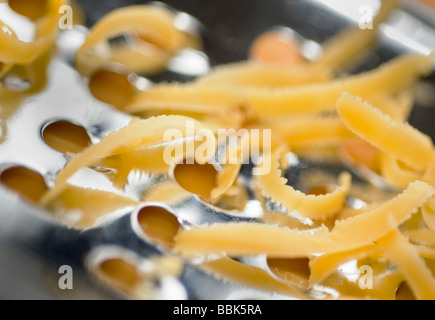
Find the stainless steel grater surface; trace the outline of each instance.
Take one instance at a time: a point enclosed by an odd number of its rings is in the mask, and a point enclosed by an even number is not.
[[[124,295],[104,284],[92,271],[92,264],[106,256],[126,256],[145,266],[148,257],[169,254],[138,232],[136,215],[142,207],[129,206],[110,215],[104,225],[84,231],[78,231],[61,225],[47,212],[33,205],[0,184],[0,299],[124,299]],[[87,29],[106,13],[118,7],[147,2],[130,0],[90,1],[79,0],[87,18],[86,25],[70,30],[62,30],[58,38],[59,52],[48,67],[47,84],[44,91],[26,98],[6,120],[1,119],[3,140],[0,144],[0,172],[14,166],[28,167],[42,175],[48,185],[53,184],[56,174],[68,160],[67,156],[52,149],[43,140],[42,133],[45,126],[55,121],[64,120],[84,127],[94,144],[109,133],[125,126],[132,117],[99,101],[90,94],[86,81],[72,68],[72,59]],[[219,64],[246,59],[249,45],[257,34],[276,26],[289,26],[307,40],[322,42],[349,23],[349,19],[334,9],[334,1],[270,0],[233,1],[225,0],[168,0],[162,1],[179,12],[188,14],[187,26],[200,32],[205,44],[204,52],[193,57],[197,63],[204,66],[196,75],[176,67],[154,78],[135,78],[137,86],[142,87],[166,80],[188,81]],[[412,1],[404,1],[404,8],[396,12],[380,29],[381,41],[365,61],[353,71],[369,69],[401,53],[411,51],[426,52],[435,51],[435,17]],[[272,294],[211,277],[192,264],[183,263],[183,270],[179,276],[163,276],[156,279],[150,299],[294,299],[294,297]],[[252,167],[246,165],[241,172],[249,197],[248,204],[245,211],[235,215],[221,208],[210,206],[195,195],[174,206],[163,202],[147,204],[165,208],[175,216],[183,226],[237,220],[254,221],[262,215],[262,205],[255,196],[250,183]],[[416,106],[409,119],[412,124],[435,139],[435,100],[425,101]],[[132,198],[152,190],[167,176],[132,176],[127,194]],[[287,173],[291,184],[298,185],[303,183],[297,170],[313,169],[328,172],[337,170],[326,163],[311,163],[300,160],[293,171]],[[74,290],[62,290],[59,286],[59,267],[69,265],[74,271]],[[76,178],[78,183],[96,185],[103,189],[110,189],[110,184],[96,173],[89,170]],[[246,258],[242,261],[269,271],[263,256]],[[14,86],[18,90],[27,83],[16,79],[9,79],[1,85]],[[322,287],[306,292],[307,298],[328,294]],[[424,82],[435,91],[435,73]],[[349,199],[357,207],[359,199]],[[281,210],[270,204],[270,210]],[[389,193],[380,186],[379,192]]]

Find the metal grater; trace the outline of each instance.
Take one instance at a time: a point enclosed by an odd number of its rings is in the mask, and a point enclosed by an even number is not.
[[[135,217],[140,207],[128,207],[113,213],[102,226],[83,231],[71,229],[57,223],[49,213],[29,203],[0,184],[0,298],[13,299],[124,299],[124,295],[101,282],[92,271],[93,263],[108,255],[132,257],[138,264],[146,262],[150,256],[170,254],[138,232]],[[63,168],[69,158],[46,145],[42,138],[42,129],[54,120],[66,120],[84,127],[95,144],[109,133],[127,125],[131,117],[97,100],[90,94],[86,82],[71,66],[73,53],[87,29],[83,26],[74,30],[61,31],[58,41],[60,49],[58,56],[51,61],[48,70],[48,83],[44,91],[26,99],[7,121],[7,137],[0,146],[0,171],[15,165],[25,166],[41,174],[48,185],[52,184],[58,171]],[[276,26],[277,22],[290,26],[306,39],[323,40],[349,22],[330,7],[325,7],[324,1],[241,1],[236,3],[228,1],[211,1],[206,4],[195,1],[174,1],[165,2],[174,8],[197,18],[190,20],[196,27],[201,20],[200,30],[205,38],[205,57],[203,52],[195,57],[211,67],[220,63],[245,59],[247,45],[256,31]],[[158,278],[150,299],[222,300],[227,299],[292,299],[296,298],[262,291],[210,276],[191,263],[185,262],[180,277],[169,276]],[[405,6],[406,11],[399,9],[381,29],[381,44],[360,68],[369,67],[401,52],[415,50],[421,52],[435,50],[435,28],[416,16],[418,12],[409,0]],[[205,203],[194,194],[176,207],[163,203],[144,204],[162,206],[174,214],[183,226],[239,220],[254,221],[262,215],[262,206],[250,183],[252,166],[246,165],[242,171],[241,178],[249,196],[247,209],[237,214]],[[303,187],[303,173],[315,170],[333,174],[341,169],[326,163],[315,163],[293,158],[295,166],[286,174],[291,185]],[[90,25],[104,13],[117,7],[132,4],[133,1],[79,1],[87,14]],[[410,120],[414,125],[434,137],[433,120],[435,116],[435,108],[417,105]],[[132,177],[127,194],[134,198],[137,194],[147,192],[169,176],[137,176]],[[137,85],[143,88],[155,82],[174,79],[187,81],[196,75],[183,74],[178,68],[153,79],[136,77]],[[71,266],[74,271],[74,290],[59,289],[59,268],[64,265]],[[104,189],[111,186],[93,170],[85,170],[76,178],[78,183],[92,183]],[[242,258],[241,262],[259,267],[271,273],[263,256]],[[328,295],[326,288],[315,288],[306,294],[308,299]],[[314,13],[333,21],[331,30],[320,27]],[[251,23],[253,28],[243,31],[237,30],[231,37],[229,31],[245,21]],[[235,6],[235,13],[246,12],[246,16],[238,18],[232,17],[227,10],[231,5]],[[24,84],[18,79],[9,79],[18,90]],[[278,212],[282,209],[268,202],[268,209]],[[359,184],[369,183],[366,179],[354,174]],[[390,191],[379,185],[379,192],[387,195]],[[433,89],[434,85],[433,75],[426,81]],[[353,206],[358,206],[360,200],[349,198]],[[408,27],[410,23],[418,29],[411,34]],[[276,14],[276,18],[268,14],[272,8]],[[256,9],[246,10],[245,5]]]

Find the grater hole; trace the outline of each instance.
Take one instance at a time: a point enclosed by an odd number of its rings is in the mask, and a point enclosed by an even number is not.
[[[48,189],[44,179],[41,175],[25,167],[21,166],[16,166],[5,169],[0,175],[0,182],[8,188],[17,192],[26,199],[36,203],[40,200],[42,196]]]
[[[33,20],[40,18],[46,13],[47,7],[47,0],[9,0],[8,3],[11,9],[19,14],[27,17]]]
[[[311,187],[306,193],[308,195],[316,195],[314,196],[326,195],[332,192],[333,191],[331,187],[326,186],[322,185],[318,185],[318,186]]]
[[[137,219],[140,227],[143,232],[152,240],[158,244],[170,250],[174,245],[174,238],[178,232],[180,228],[180,224],[175,216],[164,208],[157,206],[148,206],[143,208],[138,212]]]
[[[181,163],[176,165],[173,172],[175,179],[180,186],[189,192],[193,193],[201,197],[203,200],[208,201],[210,200],[211,193],[213,189],[217,186],[217,175],[218,173],[216,169],[213,165],[207,163],[205,164],[199,164],[195,162],[191,164],[186,162],[186,159]]]
[[[103,102],[114,106],[121,109],[130,103],[134,94],[134,90],[133,86],[129,80],[127,74],[120,73],[112,70],[103,69],[98,71],[97,71],[91,76],[88,84],[90,91],[94,97]]]
[[[135,265],[123,259],[119,258],[111,258],[101,262],[97,268],[103,278],[107,281],[125,290],[132,289],[142,281],[141,275],[137,269]]]
[[[82,127],[68,121],[60,120],[61,121],[56,121],[49,124],[43,129],[42,135],[45,143],[55,150],[62,153],[66,154],[71,153],[78,153],[80,152],[91,144],[90,138],[86,130]]]

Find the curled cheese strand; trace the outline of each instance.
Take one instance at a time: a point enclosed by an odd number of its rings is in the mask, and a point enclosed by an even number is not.
[[[421,258],[435,260],[435,248],[426,246],[423,246],[413,245],[414,249],[417,251]]]
[[[187,121],[194,121],[194,126],[195,130],[199,130],[203,128],[202,124],[197,121],[187,117],[181,116],[160,116],[142,120],[133,120],[128,126],[110,134],[99,143],[90,146],[81,153],[74,156],[67,164],[63,170],[58,173],[55,187],[49,190],[41,199],[41,204],[46,205],[63,191],[67,186],[67,180],[76,172],[80,169],[94,164],[99,160],[106,157],[130,151],[141,147],[145,147],[157,144],[163,142],[165,130],[172,129],[178,130],[186,136]]]
[[[14,65],[13,63],[7,62],[0,62],[0,79],[4,77],[3,76],[9,72]],[[16,39],[17,38],[15,32],[12,30],[5,24],[1,21],[0,22],[0,33],[9,33],[9,36],[14,38]]]
[[[404,188],[412,182],[416,180],[421,180],[423,175],[419,172],[411,169],[405,168],[398,163],[398,159],[391,155],[382,151],[380,154],[380,168],[382,177],[391,185],[397,188]]]
[[[412,90],[405,90],[399,93],[395,96],[383,94],[378,96],[368,98],[368,101],[373,105],[380,109],[383,113],[388,115],[395,120],[403,122],[407,120],[412,109],[414,105],[414,98]]]
[[[221,128],[240,128],[245,120],[247,115],[240,107],[218,108],[208,106],[179,103],[156,103],[143,101],[139,104],[133,105],[129,105],[123,108],[125,112],[145,118],[151,116],[166,114],[179,115],[183,115],[195,118],[209,124],[210,127]]]
[[[201,86],[214,85],[230,85],[260,87],[268,88],[301,85],[312,83],[326,82],[332,79],[329,71],[309,64],[292,65],[273,63],[261,63],[250,61],[244,62],[232,63],[216,67],[208,74],[201,77],[196,80],[196,84]]]
[[[370,245],[396,228],[410,217],[430,197],[435,194],[435,189],[423,182],[418,181],[409,185],[407,189],[394,198],[379,206],[366,212],[336,223],[331,232],[324,226],[318,229],[302,231],[258,223],[230,223],[201,226],[188,230],[183,230],[178,233],[175,239],[175,251],[185,255],[210,254],[220,254],[224,253],[235,256],[257,254],[266,254],[271,257],[310,257],[317,254],[328,254],[351,250],[365,246]]]
[[[0,63],[0,79],[4,77],[12,68],[14,65],[11,63],[3,64],[5,63]]]
[[[427,228],[418,228],[420,229],[416,229],[406,230],[402,233],[409,238],[410,242],[415,243],[419,245],[431,246],[435,246],[435,231]]]
[[[336,117],[306,116],[302,116],[298,117],[293,117],[274,126],[274,130],[279,130],[282,136],[286,139],[292,150],[322,144],[322,146],[327,145],[337,145],[338,142],[346,138],[354,137],[354,135],[343,123],[340,118]]]
[[[212,202],[216,202],[223,195],[233,186],[237,179],[241,168],[241,162],[236,164],[230,164],[226,166],[222,171],[218,173],[217,178],[217,186],[212,189],[210,198]]]
[[[139,68],[141,72],[153,72],[165,65],[168,57],[165,53],[173,54],[182,44],[183,38],[180,31],[174,26],[174,14],[167,9],[162,7],[149,5],[136,5],[122,8],[113,11],[108,14],[95,25],[91,30],[83,44],[76,54],[76,68],[82,74],[88,74],[108,61],[112,61],[110,50],[106,50],[102,49],[102,52],[98,52],[98,45],[105,42],[111,37],[124,34],[135,33],[139,36],[145,36],[154,42],[160,50],[150,52],[149,47],[144,46],[136,49],[137,53],[142,52],[142,64],[139,63]],[[114,52],[123,61],[117,61],[128,64],[132,64],[125,57],[133,57],[125,52]],[[137,62],[137,56],[134,60]],[[138,70],[130,70],[134,72]]]
[[[233,282],[262,290],[265,290],[287,295],[301,299],[308,299],[308,296],[304,294],[299,290],[287,283],[278,279],[262,269],[244,264],[229,258],[225,257],[203,263],[201,266],[206,272],[213,273],[215,276],[224,278],[228,281],[233,281]]]
[[[328,82],[281,88],[252,88],[240,86],[183,84],[164,84],[156,85],[149,90],[139,93],[131,104],[139,106],[144,102],[151,103],[164,103],[168,104],[177,103],[199,105],[220,108],[242,105],[250,107],[261,116],[281,116],[285,114],[310,114],[325,111],[332,111],[338,99],[345,92],[364,97],[368,97],[397,92],[409,86],[421,77],[431,72],[433,65],[431,57],[414,54],[400,56],[371,71]]]
[[[429,183],[433,186],[435,187],[435,152],[433,152],[431,156],[431,159],[424,173],[423,180]]]
[[[328,236],[328,229],[324,227],[315,230],[303,231],[289,229],[270,225],[253,223],[227,223],[223,224],[215,224],[208,226],[203,226],[188,230],[183,230],[178,233],[175,239],[175,251],[187,256],[192,255],[216,253],[219,254],[225,253],[231,256],[266,254],[271,257],[304,257],[312,255],[314,253],[320,253],[330,250],[339,244],[331,240]]]
[[[47,11],[45,15],[36,21],[35,26],[35,40],[30,42],[24,42],[1,29],[0,34],[0,59],[3,63],[18,64],[27,64],[32,62],[49,50],[53,45],[58,31],[59,11],[62,5],[66,4],[66,0],[49,0],[47,4]]]
[[[153,112],[158,113],[170,112],[177,113],[188,113],[195,114],[198,116],[203,116],[207,115],[216,116],[221,116],[225,115],[228,111],[224,108],[220,109],[215,108],[205,105],[199,105],[180,103],[155,103],[143,101],[139,104],[129,105],[123,109],[125,112],[133,114]]]
[[[249,152],[248,148],[254,146],[247,143],[254,143],[250,140],[248,135],[244,135],[238,138],[236,144],[227,144],[225,152],[225,163],[227,163],[224,167],[222,171],[218,173],[217,178],[217,185],[211,192],[211,201],[214,202],[218,201],[220,197],[229,191],[231,187],[235,184],[239,175],[242,164],[246,159]]]
[[[383,250],[385,255],[396,263],[399,267],[409,286],[417,299],[426,300],[435,300],[435,280],[430,270],[426,265],[423,259],[419,255],[418,251],[408,241],[397,229],[393,231],[377,241],[377,243]]]
[[[422,211],[422,216],[425,223],[431,230],[435,230],[435,195],[423,206]],[[435,152],[433,152],[430,162],[426,169],[423,176],[423,180],[435,187]]]
[[[397,229],[381,238],[376,245],[370,245],[358,248],[353,250],[325,255],[313,258],[310,262],[310,268],[311,272],[310,281],[311,286],[322,281],[328,276],[337,270],[340,265],[348,261],[355,259],[361,259],[370,256],[385,256],[385,254],[391,256],[392,249],[385,245],[387,241],[390,241],[393,233],[402,238],[404,238]],[[396,250],[403,248],[407,252],[404,256],[395,251],[395,255],[400,255],[400,263],[399,267],[401,267],[400,272],[404,274],[406,280],[414,282],[414,289],[422,293],[416,295],[424,298],[428,298],[433,294],[434,286],[433,288],[434,281],[430,281],[433,285],[424,286],[422,277],[418,274],[419,270],[423,269],[424,276],[428,275],[426,268],[423,264],[419,263],[420,258],[428,258],[433,259],[435,255],[435,249],[428,247],[411,245],[404,239],[395,239],[398,241]],[[406,257],[410,260],[418,260],[415,264],[419,266],[414,270],[409,265],[413,263],[406,263]]]
[[[422,216],[423,220],[425,223],[430,229],[435,231],[435,197],[432,197],[422,208]]]
[[[339,211],[343,207],[346,196],[349,191],[351,182],[351,175],[346,172],[342,173],[339,177],[339,187],[330,193],[323,195],[312,195],[306,194],[286,184],[287,180],[282,177],[279,165],[279,161],[282,155],[283,149],[280,149],[272,154],[271,168],[267,174],[263,175],[257,175],[256,182],[264,197],[269,197],[276,203],[284,205],[289,214],[295,210],[302,216],[322,220],[326,219]]]
[[[94,226],[101,218],[105,217],[108,213],[113,212],[118,209],[137,205],[138,202],[130,198],[107,191],[87,188],[82,188],[74,186],[69,186],[60,196],[50,203],[48,208],[53,212],[58,219],[64,222],[68,225],[75,228],[86,228]]]
[[[149,174],[153,174],[158,175],[165,174],[170,171],[172,163],[169,162],[165,163],[165,148],[168,146],[164,144],[160,144],[125,152],[121,154],[104,158],[99,161],[95,164],[96,167],[107,168],[111,171],[107,176],[116,188],[123,189],[128,181],[129,174],[133,171],[145,171]],[[181,141],[171,142],[172,145],[178,145],[182,148],[185,142],[182,139]]]
[[[382,113],[380,110],[359,98],[348,94],[343,94],[336,104],[337,111],[346,126],[357,135],[369,142],[381,150],[395,157],[410,166],[418,170],[424,170],[430,162],[433,150],[433,144],[430,137],[412,127],[407,123],[399,122]]]
[[[309,284],[311,288],[317,283],[319,283],[325,279],[331,274],[336,271],[339,266],[345,263],[354,259],[358,260],[379,253],[380,249],[375,245],[371,244],[372,245],[363,246],[352,250],[340,252],[329,254],[325,254],[314,258],[310,260],[310,275]]]
[[[349,241],[352,237],[355,245],[360,240],[360,246],[368,244],[368,241],[375,241],[397,226],[406,221],[420,208],[426,203],[429,198],[435,194],[435,189],[428,184],[422,181],[416,181],[409,184],[408,188],[403,191],[396,197],[362,214],[357,215],[341,221],[336,221],[335,225],[331,233],[331,237],[338,241]]]

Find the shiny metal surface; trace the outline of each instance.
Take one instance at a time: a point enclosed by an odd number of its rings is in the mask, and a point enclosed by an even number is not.
[[[169,254],[141,234],[135,217],[142,206],[126,208],[115,213],[101,225],[84,231],[75,230],[62,225],[47,212],[34,206],[0,185],[0,299],[121,299],[125,297],[105,286],[92,273],[89,266],[104,254],[133,254],[140,261],[149,257]],[[52,184],[57,173],[68,160],[66,156],[48,147],[42,139],[41,130],[46,124],[56,120],[67,120],[85,127],[94,144],[109,133],[127,125],[131,117],[97,100],[90,94],[85,81],[71,66],[73,54],[83,40],[86,33],[86,25],[74,30],[62,31],[58,40],[60,51],[48,68],[48,84],[44,91],[26,99],[2,127],[7,131],[7,137],[0,145],[0,171],[12,165],[23,165],[41,173],[48,185]],[[320,43],[348,23],[346,19],[315,1],[199,1],[167,1],[167,4],[196,18],[183,25],[201,32],[205,41],[205,52],[182,52],[176,59],[192,59],[202,67],[195,72],[186,73],[175,59],[170,70],[160,76],[148,79],[136,74],[135,82],[140,90],[162,80],[187,80],[206,72],[214,65],[246,58],[248,45],[259,32],[278,26],[290,27],[307,39]],[[183,262],[183,271],[179,277],[158,279],[154,299],[288,299],[292,298],[259,291],[213,278],[197,268],[193,262]],[[397,11],[381,29],[381,42],[360,68],[370,68],[403,51],[427,52],[435,49],[435,29],[415,16],[417,10]],[[236,213],[208,204],[194,194],[178,203],[153,203],[145,204],[163,206],[176,217],[184,228],[201,224],[239,220],[254,221],[262,215],[262,207],[250,184],[250,166],[244,166],[241,179],[250,197],[246,211]],[[79,1],[87,15],[88,28],[105,13],[119,6],[137,3],[133,1],[100,1]],[[163,181],[174,180],[171,176],[133,176],[127,194],[133,198],[139,193],[146,193]],[[434,138],[435,108],[426,108],[417,105],[411,117],[411,123]],[[302,161],[286,174],[290,184],[303,187],[299,171],[314,169],[336,174],[340,168],[332,168],[327,164],[310,163]],[[61,290],[58,285],[59,269],[64,264],[74,268],[74,290]],[[92,170],[83,170],[77,178],[77,183],[91,183],[110,190],[111,185]],[[263,256],[241,259],[247,264],[257,266],[270,272]],[[316,287],[307,297],[328,293]],[[356,199],[349,199],[356,207],[363,204]],[[433,75],[426,80],[434,88]],[[282,210],[271,205],[269,210]],[[364,177],[359,177],[361,183],[365,183]]]

